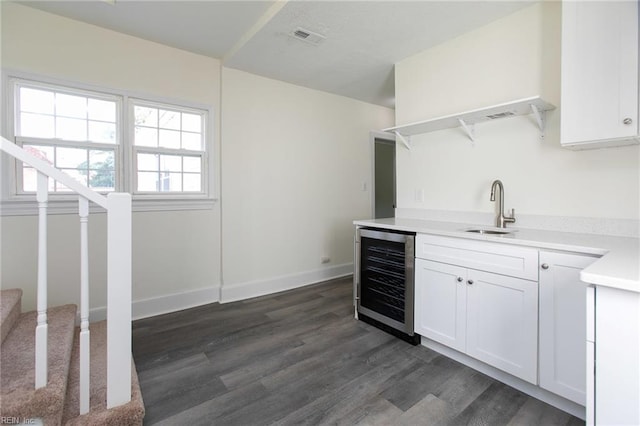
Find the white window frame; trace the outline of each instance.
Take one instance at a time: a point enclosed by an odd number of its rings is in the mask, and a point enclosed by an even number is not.
[[[59,92],[67,88],[70,94],[86,92],[90,96],[97,94],[120,99],[117,108],[118,132],[116,144],[90,143],[97,149],[107,145],[109,149],[116,149],[116,192],[128,192],[132,194],[133,211],[157,211],[202,210],[212,209],[218,200],[215,192],[214,171],[217,142],[213,131],[215,117],[212,106],[119,89],[108,88],[82,83],[53,78],[21,71],[2,69],[2,106],[4,110],[0,118],[2,125],[2,136],[20,145],[24,143],[46,144],[47,139],[20,137],[15,137],[16,111],[15,95],[16,81],[25,81],[44,88],[48,87]],[[134,130],[133,105],[137,101],[150,105],[181,111],[202,113],[204,120],[203,129],[204,151],[202,163],[202,193],[160,192],[136,193],[135,181],[133,134]],[[0,215],[4,216],[37,214],[37,207],[34,193],[25,193],[18,189],[19,182],[17,161],[3,153],[0,159]],[[53,214],[77,213],[77,196],[71,193],[61,192],[51,192],[49,200],[49,212]],[[61,141],[59,146],[74,145],[73,141]],[[96,211],[101,211],[98,206],[90,206]],[[169,150],[171,154],[180,154],[174,150]]]
[[[123,158],[122,149],[124,124],[123,115],[123,100],[122,96],[105,93],[101,91],[88,90],[83,88],[76,89],[63,85],[58,85],[14,76],[10,76],[7,89],[10,102],[7,108],[7,113],[10,117],[7,121],[8,127],[11,137],[6,137],[22,148],[24,144],[30,144],[57,147],[68,147],[101,150],[114,150],[115,168],[115,179],[114,192],[125,192],[123,181]],[[90,97],[96,99],[112,101],[116,103],[116,140],[114,144],[97,142],[65,140],[54,138],[41,138],[16,135],[19,124],[20,118],[16,113],[20,105],[18,93],[20,87],[25,87],[52,91],[65,94]],[[35,198],[35,192],[24,192],[23,187],[23,168],[17,166],[16,161],[12,160],[12,195],[17,198],[27,200]],[[50,192],[50,197],[61,199],[76,199],[71,192]]]
[[[207,110],[193,108],[171,104],[162,103],[145,99],[129,98],[128,103],[128,118],[134,117],[134,110],[135,106],[141,106],[189,113],[201,115],[203,119],[202,129],[203,139],[203,147],[202,151],[196,151],[181,149],[173,149],[157,147],[136,146],[133,142],[134,140],[135,124],[132,119],[128,128],[130,144],[130,163],[131,188],[132,194],[142,199],[147,199],[171,197],[179,199],[196,199],[201,198],[209,193],[208,162],[209,152],[207,148],[209,113]],[[192,156],[197,155],[201,157],[201,192],[164,192],[152,191],[146,192],[137,190],[137,155],[139,152],[148,153],[173,155]]]

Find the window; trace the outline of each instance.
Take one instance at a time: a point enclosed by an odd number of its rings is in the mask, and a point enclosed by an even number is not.
[[[116,158],[118,154],[118,137],[120,125],[118,113],[120,102],[117,97],[79,91],[69,91],[64,89],[24,82],[17,82],[15,88],[15,126],[16,142],[28,151],[65,172],[80,182],[97,191],[106,192],[116,190]],[[27,193],[36,191],[37,173],[33,168],[23,165],[18,171],[18,193]],[[50,181],[50,192],[64,192],[68,189],[58,183]]]
[[[204,124],[205,118],[202,112],[175,109],[165,105],[161,106],[133,100],[134,134],[133,138],[136,174],[135,179],[135,191],[139,193],[168,192],[199,193],[203,191],[203,164],[205,159],[204,144]]]
[[[210,162],[207,151],[209,108],[135,97],[109,90],[91,90],[14,77],[9,77],[13,106],[8,109],[13,115],[11,121],[16,144],[65,172],[83,184],[99,192],[121,191],[133,193],[134,201],[147,202],[154,200],[176,201],[193,200],[209,200],[209,175]],[[16,162],[14,194],[18,197],[32,197],[36,190],[37,172],[32,168]],[[68,188],[50,179],[49,188],[53,199],[67,200]]]

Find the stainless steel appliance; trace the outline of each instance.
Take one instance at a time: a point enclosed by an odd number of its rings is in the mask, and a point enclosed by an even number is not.
[[[373,324],[414,344],[419,343],[419,336],[414,333],[414,273],[415,233],[365,228],[357,228],[355,242],[354,298],[355,314],[357,318]]]

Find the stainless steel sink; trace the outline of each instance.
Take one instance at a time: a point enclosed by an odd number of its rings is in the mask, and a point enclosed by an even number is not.
[[[466,232],[482,234],[495,235],[503,235],[510,234],[514,231],[505,229],[503,230],[494,229],[478,228],[472,228],[464,230]]]

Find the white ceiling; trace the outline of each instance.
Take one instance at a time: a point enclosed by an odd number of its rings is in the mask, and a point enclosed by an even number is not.
[[[19,1],[23,4],[60,15],[167,45],[220,59],[225,66],[315,89],[337,94],[388,107],[394,107],[394,86],[393,63],[533,4],[535,0],[493,1],[472,1],[390,0],[384,1],[360,0],[218,1],[184,1],[158,0],[154,1],[116,0],[114,5],[104,1]],[[289,34],[299,27],[324,35],[326,39],[317,46],[292,38]]]

